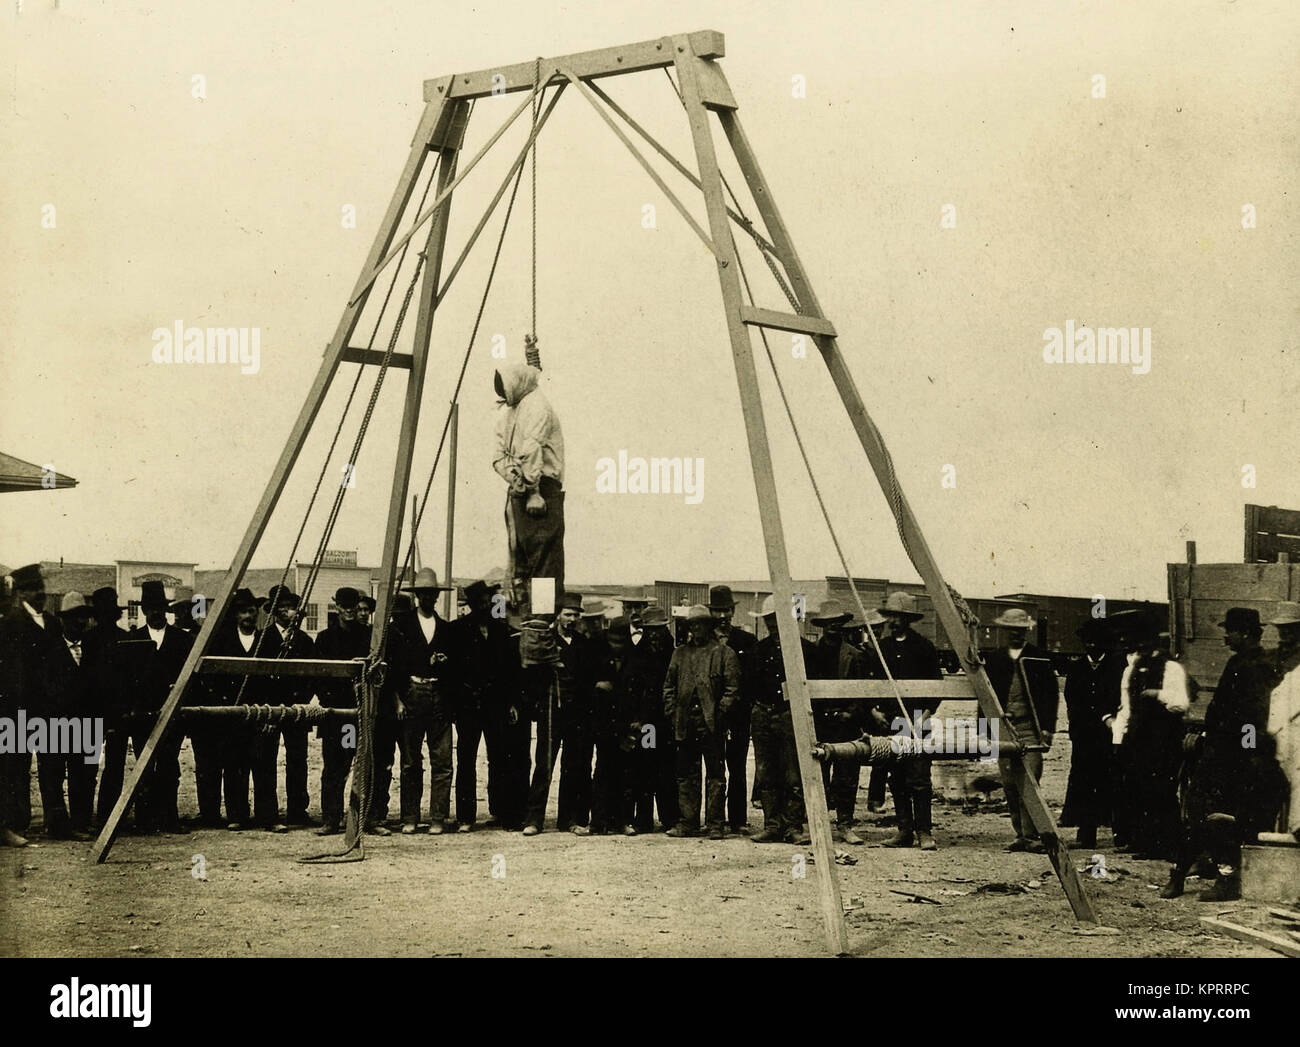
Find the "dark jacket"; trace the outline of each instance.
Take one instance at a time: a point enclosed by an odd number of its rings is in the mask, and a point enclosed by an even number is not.
[[[42,712],[53,717],[80,717],[92,714],[92,676],[86,657],[84,636],[81,643],[82,651],[81,663],[77,662],[65,638],[60,634],[57,644],[51,644],[49,656],[43,667],[45,682],[44,689],[47,706]]]
[[[459,675],[459,689],[456,699],[456,715],[467,715],[498,723],[507,721],[510,707],[521,707],[519,645],[505,621],[489,616],[482,620],[467,615],[450,624],[460,664]]]
[[[1102,719],[1107,716],[1112,716],[1119,710],[1121,698],[1120,687],[1126,664],[1124,657],[1116,652],[1106,652],[1094,668],[1086,657],[1077,659],[1067,671],[1064,691],[1072,753],[1072,765],[1096,756],[1109,758],[1112,746],[1112,730]]]
[[[89,674],[89,700],[93,715],[103,715],[110,724],[125,710],[128,699],[120,643],[128,634],[113,623],[98,624],[82,638],[83,662]]]
[[[1055,732],[1060,696],[1056,675],[1045,653],[1032,644],[1026,644],[1018,660],[1013,660],[1005,648],[1000,648],[985,656],[986,671],[1004,711],[1010,690],[1013,673],[1021,673],[1021,681],[1029,696],[1032,710],[1040,732]]]
[[[459,683],[457,655],[458,645],[454,627],[435,612],[436,622],[432,644],[426,640],[418,619],[418,609],[394,616],[388,635],[387,648],[388,670],[385,685],[393,704],[400,700],[413,713],[425,714],[435,712],[448,717],[453,716]],[[412,686],[412,678],[429,683]]]
[[[641,643],[631,646],[628,654],[626,686],[635,704],[640,722],[658,725],[664,724],[663,685],[675,647],[674,640],[667,626],[645,627]]]
[[[942,679],[942,671],[938,652],[933,643],[909,627],[902,635],[901,639],[890,636],[881,636],[879,643],[887,666],[894,679]],[[917,715],[924,717],[932,715],[939,703],[936,699],[904,699],[910,719],[914,720]],[[896,700],[886,704],[880,703],[883,712],[891,721],[898,713]]]
[[[215,705],[251,705],[268,703],[265,677],[218,674],[201,674],[206,700]],[[233,623],[220,627],[213,637],[206,654],[215,657],[269,657],[270,641],[261,631],[254,630],[251,649],[245,651],[238,635],[237,625]]]
[[[866,679],[868,664],[860,649],[842,637],[837,645],[824,635],[814,644],[806,662],[808,679]],[[826,740],[843,740],[865,729],[869,704],[862,699],[831,699],[814,701],[814,713],[819,738]]]
[[[156,712],[163,707],[192,647],[193,636],[171,625],[165,627],[161,646],[156,646],[145,624],[131,631],[123,645],[128,649],[127,657],[133,689],[132,708],[137,711]]]
[[[41,613],[44,629],[37,624],[20,604],[0,621],[0,692],[3,696],[3,706],[15,710],[20,707],[38,715],[51,707],[52,699],[50,692],[49,663],[64,645],[61,627],[56,617],[46,612]]]
[[[685,739],[692,693],[698,697],[706,726],[711,731],[718,731],[722,726],[722,718],[738,698],[740,686],[740,669],[734,651],[711,638],[708,643],[701,645],[685,644],[674,651],[665,678],[663,695],[665,714],[673,725],[675,738],[680,741]]]
[[[772,706],[789,705],[782,685],[786,678],[782,653],[778,636],[774,634],[765,637],[751,646],[742,664],[743,690],[747,692],[755,705]],[[806,674],[815,652],[814,644],[801,637],[800,641]]]
[[[356,623],[350,630],[338,625],[330,626],[317,635],[314,646],[314,656],[323,659],[346,661],[368,657],[372,638],[372,629]],[[320,705],[332,708],[353,708],[357,703],[353,680],[346,678],[323,678],[317,681],[315,688]]]

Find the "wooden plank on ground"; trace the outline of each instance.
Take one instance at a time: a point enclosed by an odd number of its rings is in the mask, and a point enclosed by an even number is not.
[[[1291,957],[1300,957],[1300,942],[1293,942],[1279,935],[1251,928],[1212,917],[1201,917],[1200,922],[1215,931],[1248,943],[1264,946]]]

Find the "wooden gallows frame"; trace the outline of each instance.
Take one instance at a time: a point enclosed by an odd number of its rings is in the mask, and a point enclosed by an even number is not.
[[[378,592],[370,666],[382,663],[381,640],[398,571],[401,533],[434,315],[447,286],[440,283],[452,191],[520,113],[538,100],[545,88],[571,86],[592,105],[684,217],[715,258],[734,361],[776,607],[791,607],[794,595],[750,333],[751,326],[808,335],[816,345],[897,522],[900,538],[925,584],[939,620],[966,672],[966,680],[933,681],[934,696],[977,699],[984,718],[1001,720],[1003,712],[957,604],[900,489],[883,439],[867,412],[837,342],[835,328],[824,315],[742,126],[733,95],[718,60],[725,54],[723,34],[713,31],[698,32],[444,77],[424,82],[425,106],[404,169],[353,292],[326,351],[321,367],[223,582],[212,597],[218,613],[207,617],[139,760],[95,847],[95,859],[103,862],[161,736],[197,672],[233,670],[206,656],[222,611],[239,584],[341,363],[377,363],[378,350],[353,348],[350,341],[377,277],[419,228],[429,225],[412,352],[391,357],[391,366],[410,370],[385,533],[382,567],[387,584]],[[810,830],[827,944],[834,954],[849,950],[821,769],[811,753],[815,742],[812,700],[850,697],[891,699],[898,693],[882,681],[808,681],[796,623],[791,614],[776,615]],[[765,250],[780,264],[795,309],[785,312],[746,305],[730,222],[737,215],[727,206],[709,114],[715,115],[766,226]],[[607,77],[674,68],[694,143],[697,177],[621,110],[594,81]],[[1096,923],[1092,907],[1037,785],[1015,750],[1012,759],[1018,787],[1078,921]],[[457,166],[471,105],[477,99],[525,91],[529,97],[457,175]],[[610,115],[611,109],[704,194],[709,228],[702,229]],[[356,664],[239,659],[239,673],[342,675],[357,672]],[[439,160],[435,199],[395,244],[398,228],[426,162]],[[359,715],[363,722],[373,715],[376,683],[367,673]],[[525,152],[550,114],[549,107],[534,124]],[[360,750],[354,765],[353,795],[363,759]],[[501,195],[500,191],[473,236],[478,233]],[[918,682],[909,682],[908,695],[918,695]],[[510,173],[525,161],[521,152]]]

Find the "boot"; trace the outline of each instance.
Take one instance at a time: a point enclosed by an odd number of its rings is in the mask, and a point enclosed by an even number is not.
[[[1212,885],[1201,892],[1198,896],[1199,901],[1220,902],[1240,900],[1241,896],[1239,871],[1234,868],[1227,871],[1220,870],[1219,876]]]
[[[849,845],[861,845],[865,842],[859,835],[855,833],[850,824],[839,825],[837,822],[838,834],[837,838]]]
[[[1179,897],[1184,893],[1184,874],[1179,870],[1175,868],[1170,873],[1169,880],[1159,893],[1159,897],[1163,899],[1171,899]]]
[[[784,841],[785,833],[778,827],[771,827],[765,826],[760,832],[750,837],[753,843],[779,843]]]
[[[1094,849],[1097,844],[1097,834],[1096,827],[1080,827],[1077,832],[1076,837],[1076,844],[1079,848],[1086,849]]]
[[[797,846],[809,846],[811,843],[811,836],[806,823],[796,827],[792,826],[788,831],[786,835],[787,841]]]
[[[933,851],[937,850],[937,845],[931,834],[927,832],[918,832],[917,837],[921,851]]]
[[[28,840],[17,833],[7,828],[0,829],[0,846],[19,848],[28,846]]]
[[[882,842],[882,846],[892,848],[909,848],[913,846],[914,842],[914,837],[911,829],[904,829],[900,827],[899,831],[891,838]]]

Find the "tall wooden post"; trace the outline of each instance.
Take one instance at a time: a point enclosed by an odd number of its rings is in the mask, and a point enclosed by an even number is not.
[[[834,850],[821,769],[811,754],[815,735],[800,638],[793,615],[793,594],[773,468],[749,332],[741,317],[742,291],[708,114],[701,96],[698,66],[703,62],[691,51],[690,37],[673,37],[675,63],[695,147],[735,366],[771,579],[778,613],[777,620],[786,678],[785,688],[792,716],[813,850],[826,940],[833,954],[847,953],[848,941],[834,857]]]
[[[446,524],[445,568],[443,584],[452,586],[453,566],[455,499],[457,476],[458,428],[459,404],[455,401],[451,407],[449,427]],[[457,609],[455,588],[449,588],[445,595],[445,604],[444,617],[449,621],[455,618]]]

